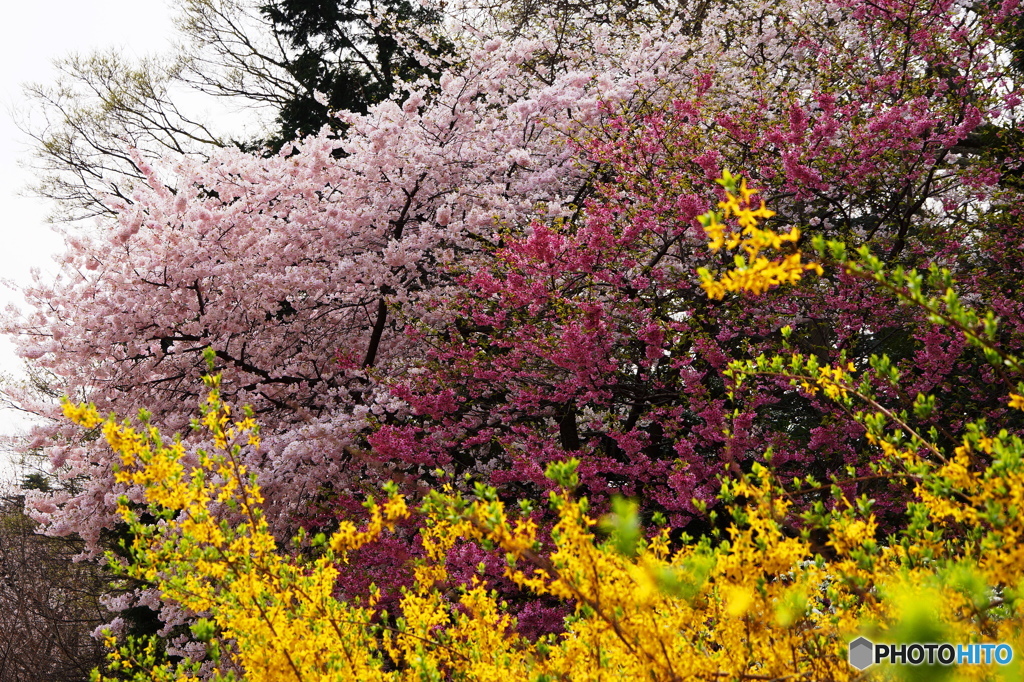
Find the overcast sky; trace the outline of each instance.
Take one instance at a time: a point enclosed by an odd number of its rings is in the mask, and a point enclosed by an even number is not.
[[[18,283],[27,281],[31,267],[52,270],[50,256],[61,248],[62,243],[44,221],[49,209],[41,200],[18,195],[31,180],[31,173],[19,167],[18,161],[27,159],[30,143],[14,124],[11,111],[25,107],[20,84],[27,82],[52,82],[56,76],[51,61],[70,52],[88,52],[94,49],[116,47],[138,56],[169,50],[173,39],[171,9],[164,0],[13,0],[5,5],[5,31],[0,46],[0,184],[4,209],[1,221],[0,278]],[[0,339],[0,371],[18,373],[20,366],[7,339]],[[0,413],[0,434],[21,428],[17,413],[3,409]],[[17,294],[6,287],[0,290],[0,306],[19,299]],[[10,470],[0,461],[0,479]]]

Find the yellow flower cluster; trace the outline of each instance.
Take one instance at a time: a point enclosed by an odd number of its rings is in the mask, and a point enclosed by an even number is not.
[[[343,603],[333,595],[346,552],[371,541],[411,512],[392,489],[384,502],[369,504],[369,521],[362,531],[348,523],[323,541],[321,556],[281,552],[261,515],[259,488],[238,463],[239,446],[225,437],[227,449],[200,454],[198,467],[184,468],[180,443],[166,445],[153,427],[138,430],[109,418],[103,423],[106,440],[126,464],[119,474],[143,488],[149,509],[165,520],[158,526],[145,525],[126,501],[121,512],[136,537],[128,575],[152,582],[165,598],[205,617],[198,627],[216,664],[213,679],[229,680],[237,669],[253,682],[324,680],[762,680],[769,679],[860,680],[845,659],[846,642],[859,634],[899,640],[916,620],[905,604],[926,604],[951,641],[999,641],[1024,646],[1024,617],[996,610],[1002,586],[1024,584],[1024,522],[1011,514],[1024,498],[1024,467],[997,483],[994,475],[974,476],[973,453],[1024,452],[1019,440],[978,431],[916,488],[930,521],[916,542],[879,547],[875,518],[861,506],[843,502],[822,521],[834,556],[827,562],[814,555],[807,536],[790,532],[791,497],[762,465],[723,485],[722,496],[734,519],[720,538],[678,545],[667,528],[622,550],[631,518],[618,518],[599,524],[567,489],[551,497],[558,516],[547,553],[535,522],[511,513],[493,492],[481,486],[473,500],[444,489],[431,493],[422,507],[424,558],[401,602],[401,617],[387,625],[374,620],[373,603]],[[458,540],[492,546],[507,558],[506,576],[529,591],[577,604],[564,634],[529,642],[518,635],[496,595],[474,579],[452,601],[444,559]],[[111,670],[145,679],[185,681],[201,679],[199,662],[157,663],[150,647],[109,642]],[[962,522],[980,523],[977,509],[1003,509],[1007,516],[970,551],[947,530]],[[219,418],[229,412],[217,397],[206,405],[205,428],[246,441],[249,427]],[[65,410],[78,424],[96,424],[95,409],[69,405]],[[921,459],[876,437],[909,466],[920,466]],[[963,679],[989,679],[992,669],[963,668]],[[925,480],[955,488],[960,495],[937,494]],[[945,557],[959,562],[952,589]],[[971,559],[979,568],[962,568]]]
[[[803,263],[799,251],[771,260],[763,254],[768,250],[781,251],[786,244],[796,244],[801,237],[797,227],[784,234],[759,227],[759,220],[769,219],[775,215],[762,201],[758,207],[752,207],[751,198],[757,191],[747,187],[746,179],[735,176],[726,170],[718,182],[725,187],[726,199],[717,205],[721,212],[710,211],[698,218],[710,239],[709,248],[715,253],[724,248],[729,251],[742,250],[746,255],[737,254],[734,258],[735,267],[716,277],[706,268],[698,269],[702,287],[711,299],[723,299],[726,293],[746,291],[757,295],[765,292],[775,285],[797,283],[807,270],[822,275],[822,268],[816,263]],[[741,230],[732,233],[722,221],[734,217]]]
[[[229,670],[240,668],[248,681],[465,679],[502,681],[517,679],[616,680],[769,679],[800,670],[819,679],[849,679],[841,660],[842,637],[813,611],[827,577],[824,569],[799,567],[810,554],[803,540],[785,535],[781,525],[790,505],[773,493],[771,479],[763,469],[727,488],[728,494],[756,500],[719,550],[705,544],[686,546],[673,553],[667,528],[625,554],[596,536],[584,501],[564,492],[551,498],[558,511],[553,552],[542,553],[538,527],[528,518],[515,519],[492,492],[481,488],[473,501],[443,489],[430,494],[423,508],[425,561],[417,568],[415,584],[401,600],[401,618],[388,628],[373,625],[372,604],[346,604],[332,597],[344,553],[370,541],[409,513],[402,498],[392,493],[383,504],[368,504],[370,520],[362,531],[347,523],[323,543],[323,555],[312,559],[280,552],[259,511],[259,489],[237,463],[238,447],[225,437],[226,450],[201,454],[197,468],[183,467],[179,442],[166,447],[154,428],[137,429],[110,419],[103,423],[107,442],[126,463],[121,473],[145,490],[146,503],[165,520],[157,527],[144,525],[126,502],[121,513],[136,535],[128,575],[153,582],[164,597],[208,618],[210,651],[224,652],[213,675],[229,679]],[[508,577],[533,593],[574,601],[578,608],[564,635],[530,642],[515,634],[514,623],[494,594],[474,579],[454,604],[438,584],[448,579],[445,556],[459,539],[487,543],[506,555]],[[167,680],[198,680],[198,662],[145,665],[147,648],[116,647],[108,640],[116,670]],[[247,429],[220,417],[230,413],[217,397],[215,379],[202,423],[208,431],[244,438]],[[70,405],[66,412],[80,424],[94,423],[93,411]],[[224,510],[225,490],[236,503],[234,511]]]

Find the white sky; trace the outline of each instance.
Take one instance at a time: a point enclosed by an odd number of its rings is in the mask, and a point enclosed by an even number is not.
[[[43,268],[44,272],[52,267],[51,255],[61,249],[62,242],[44,221],[49,210],[42,200],[19,195],[31,179],[30,173],[18,166],[18,161],[28,159],[30,143],[14,124],[11,110],[25,107],[19,86],[26,82],[52,82],[55,77],[52,60],[72,52],[85,53],[97,48],[117,47],[139,56],[170,50],[173,33],[171,9],[164,0],[13,0],[5,5],[5,29],[0,45],[0,189],[4,210],[0,219],[0,279],[27,282],[31,267]],[[0,336],[0,372],[19,373],[21,363],[14,356],[9,342]],[[0,410],[0,433],[10,433],[24,426],[18,414],[11,409]],[[4,286],[0,291],[0,307],[18,299],[17,294]],[[10,469],[0,453],[0,480],[9,476]]]

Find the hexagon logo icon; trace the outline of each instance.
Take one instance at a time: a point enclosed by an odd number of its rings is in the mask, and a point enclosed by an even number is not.
[[[849,643],[848,654],[848,659],[850,664],[859,670],[863,670],[873,664],[873,651],[874,647],[873,643],[864,637],[859,637]]]

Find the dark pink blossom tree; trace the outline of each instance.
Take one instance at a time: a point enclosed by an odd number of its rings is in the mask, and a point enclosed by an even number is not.
[[[603,127],[578,140],[579,155],[604,172],[594,194],[571,218],[534,222],[526,235],[511,237],[485,269],[461,276],[465,291],[453,301],[460,320],[432,338],[429,362],[393,389],[420,418],[384,427],[370,437],[378,454],[453,465],[455,472],[482,472],[510,496],[535,496],[549,484],[542,474],[547,463],[576,455],[584,492],[597,502],[616,494],[637,498],[678,525],[702,529],[706,519],[693,503],[713,502],[724,467],[736,471],[773,448],[773,464],[787,475],[860,479],[849,491],[873,493],[883,512],[899,505],[900,489],[872,476],[860,425],[834,406],[781,384],[734,395],[724,372],[730,361],[779,351],[782,326],[794,328],[793,342],[822,362],[851,361],[862,371],[883,351],[899,361],[913,391],[940,393],[936,410],[921,418],[923,428],[956,429],[966,401],[986,403],[994,423],[1013,418],[993,397],[1011,388],[962,342],[863,281],[839,272],[766,297],[708,300],[694,272],[712,260],[698,217],[717,201],[714,179],[725,169],[743,169],[777,213],[774,224],[869,247],[894,266],[950,266],[973,298],[1008,313],[1007,333],[1020,340],[1019,295],[986,262],[1013,268],[1004,248],[1018,239],[1020,190],[1002,179],[1021,162],[1020,151],[995,156],[978,142],[993,127],[1012,125],[1021,112],[1020,81],[994,37],[1013,26],[1011,4],[985,16],[953,3],[849,3],[828,6],[833,27],[782,13],[762,17],[761,33],[752,45],[737,40],[715,66],[693,69],[688,83],[672,83],[672,101],[644,108],[609,105]]]

